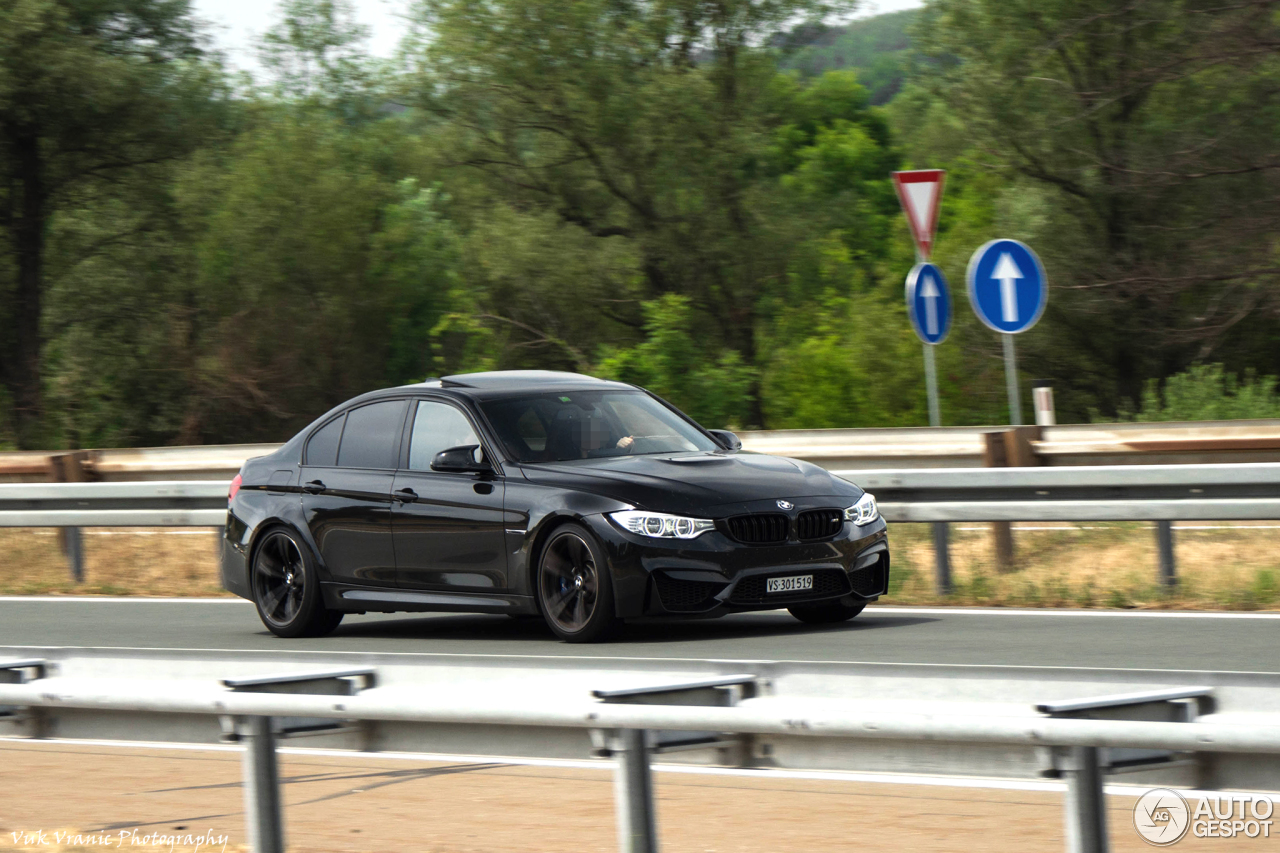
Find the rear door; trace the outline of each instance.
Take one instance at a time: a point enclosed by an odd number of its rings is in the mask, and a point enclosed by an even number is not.
[[[442,400],[415,400],[410,417],[407,463],[395,475],[392,518],[399,585],[404,588],[452,591],[501,591],[507,587],[503,504],[505,485],[500,477],[430,471],[430,465],[436,454],[445,449],[467,445],[484,445],[470,420],[460,407]]]
[[[391,494],[408,400],[375,401],[352,409],[319,428],[309,439],[300,478],[304,516],[333,582],[371,586],[394,586],[396,574],[391,525]]]

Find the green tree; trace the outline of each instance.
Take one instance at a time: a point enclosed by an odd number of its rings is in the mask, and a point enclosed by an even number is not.
[[[369,29],[358,23],[351,4],[345,0],[281,0],[279,11],[281,20],[264,35],[259,51],[264,66],[273,82],[278,96],[295,101],[319,100],[335,105],[348,105],[361,99],[374,80],[365,49]]]
[[[934,0],[920,16],[921,78],[971,145],[970,158],[1002,178],[994,221],[1006,235],[1029,239],[1044,256],[1053,288],[1044,329],[1029,335],[1023,352],[1030,370],[1056,378],[1072,397],[1114,412],[1125,401],[1137,404],[1146,380],[1172,375],[1195,361],[1213,357],[1280,368],[1280,348],[1273,333],[1279,281],[1273,223],[1280,214],[1280,164],[1273,137],[1280,118],[1280,18],[1269,0],[1225,4],[1191,0]]]
[[[644,304],[646,340],[634,347],[622,350],[606,350],[597,371],[600,376],[640,385],[667,399],[704,424],[715,427],[742,425],[750,411],[750,391],[754,371],[732,349],[716,353],[701,345],[696,334],[694,314],[686,297],[670,294]]]
[[[1280,419],[1280,395],[1276,394],[1277,380],[1274,376],[1257,376],[1250,370],[1242,376],[1226,372],[1221,364],[1195,365],[1185,372],[1168,377],[1163,383],[1152,380],[1147,383],[1139,409],[1126,408],[1121,411],[1121,420],[1142,422],[1159,421],[1210,421],[1244,419]]]
[[[602,0],[555,2],[424,0],[416,6],[417,20],[432,35],[417,87],[416,100],[447,124],[439,141],[442,162],[475,169],[490,200],[475,207],[503,205],[531,224],[553,216],[572,255],[580,255],[581,235],[601,245],[585,254],[619,255],[608,243],[620,237],[635,260],[634,273],[622,288],[588,306],[566,305],[554,309],[520,300],[491,300],[488,314],[511,335],[523,328],[531,342],[555,340],[576,348],[558,347],[566,366],[586,361],[599,343],[642,334],[646,320],[640,305],[671,293],[686,296],[699,318],[700,342],[709,350],[733,349],[745,364],[756,362],[761,294],[785,277],[796,223],[776,214],[776,182],[762,156],[762,141],[786,117],[773,55],[754,46],[796,17],[825,15],[847,4],[812,0],[666,0],[657,3]],[[564,316],[585,311],[593,318],[591,339],[573,341],[549,326],[573,326]],[[751,422],[762,422],[756,392]]]
[[[66,440],[86,444],[191,443],[281,439],[335,403],[375,387],[423,379],[436,365],[433,333],[455,301],[460,247],[445,195],[412,179],[417,145],[399,116],[366,109],[381,83],[340,63],[332,65],[324,88],[314,91],[282,84],[246,93],[236,107],[236,139],[214,143],[156,176],[162,223],[106,246],[59,278],[50,312],[51,393]],[[114,195],[61,216],[52,246],[60,255],[74,255],[80,246],[139,223],[138,213]],[[345,29],[304,2],[285,9],[304,38],[284,27],[278,49],[307,53],[319,42],[343,55],[360,33]],[[303,59],[276,54],[283,68],[303,67]]]
[[[185,156],[209,136],[217,74],[203,62],[186,0],[10,0],[0,6],[0,236],[10,260],[0,271],[12,273],[3,283],[0,335],[0,376],[11,400],[17,442],[27,447],[42,441],[44,318],[51,265],[47,249],[52,220],[59,211],[75,208],[87,195],[101,194],[145,172],[145,180],[155,176],[157,165]],[[99,244],[119,236],[103,232]]]

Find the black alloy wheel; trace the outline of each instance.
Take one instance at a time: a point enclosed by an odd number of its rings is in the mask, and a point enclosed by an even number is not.
[[[787,609],[797,619],[807,624],[832,624],[846,621],[855,617],[861,613],[868,602],[860,600],[853,600],[852,595],[834,601],[808,605],[795,605]]]
[[[557,636],[569,642],[595,642],[606,638],[617,627],[619,620],[615,617],[612,583],[608,567],[601,550],[590,533],[579,525],[569,524],[555,530],[543,549],[539,565],[537,585],[539,606],[548,625]]]
[[[252,585],[254,600],[263,623],[273,633],[282,637],[322,636],[331,632],[342,621],[343,613],[324,609],[314,569],[303,545],[293,533],[282,527],[268,532],[257,546],[253,560]]]

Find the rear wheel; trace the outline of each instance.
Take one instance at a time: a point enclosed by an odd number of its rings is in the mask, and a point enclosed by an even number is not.
[[[296,534],[286,528],[280,527],[267,531],[255,550],[251,574],[253,598],[262,622],[274,635],[291,638],[323,636],[333,631],[343,619],[343,613],[324,608],[317,575],[309,551]]]
[[[865,601],[848,602],[844,598],[835,601],[809,605],[799,605],[788,608],[789,612],[800,621],[809,624],[828,624],[846,621],[855,617],[862,612],[866,605]]]
[[[539,563],[537,585],[539,607],[547,624],[558,637],[569,642],[595,642],[605,639],[615,631],[620,622],[615,614],[612,581],[603,551],[588,530],[576,524],[567,524],[554,531],[543,549]]]

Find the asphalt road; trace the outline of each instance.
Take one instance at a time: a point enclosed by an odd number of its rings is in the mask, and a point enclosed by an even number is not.
[[[349,617],[332,637],[287,641],[268,634],[249,603],[229,600],[196,600],[0,598],[0,646],[139,648],[198,650],[294,650],[759,660],[781,660],[1088,667],[1092,668],[1280,672],[1280,614],[1195,614],[1087,611],[1028,611],[871,607],[852,622],[836,626],[806,627],[782,611],[734,615],[718,620],[629,624],[619,641],[589,647],[557,642],[538,621],[486,615],[444,614],[398,614]]]

